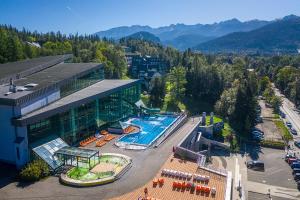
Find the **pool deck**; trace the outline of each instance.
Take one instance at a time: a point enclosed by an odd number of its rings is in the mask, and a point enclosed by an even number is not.
[[[195,119],[190,119],[180,128],[166,140],[163,144],[156,148],[150,148],[145,150],[139,151],[120,149],[113,145],[117,138],[111,141],[107,144],[99,149],[101,153],[117,153],[126,155],[132,158],[133,161],[131,169],[118,180],[110,184],[95,187],[83,188],[79,188],[66,186],[59,183],[58,177],[50,177],[44,180],[28,185],[21,185],[16,182],[6,183],[8,184],[1,184],[4,186],[0,190],[0,199],[32,199],[55,200],[79,200],[108,199],[120,196],[132,191],[143,186],[144,185],[155,177],[162,166],[170,156],[172,153],[172,147],[177,145],[195,125],[201,118],[193,118]],[[88,146],[88,148],[96,148],[94,143]]]

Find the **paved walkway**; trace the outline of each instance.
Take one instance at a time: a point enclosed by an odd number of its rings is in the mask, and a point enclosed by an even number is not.
[[[273,196],[285,198],[290,199],[300,199],[300,193],[297,189],[293,189],[281,187],[270,185],[265,184],[256,182],[248,181],[247,182],[247,187],[248,191],[253,192],[264,194],[269,194],[269,189],[270,191],[271,197]]]
[[[104,148],[100,148],[100,152],[120,153],[129,156],[133,159],[133,164],[131,169],[119,180],[113,183],[101,186],[85,188],[77,188],[66,186],[60,184],[57,177],[50,177],[44,180],[31,185],[23,186],[18,186],[18,183],[12,183],[0,189],[0,199],[35,199],[58,200],[90,200],[94,199],[101,200],[119,196],[142,186],[154,177],[161,167],[172,153],[172,147],[178,144],[200,119],[201,118],[195,118],[195,120],[191,119],[179,129],[163,144],[157,148],[152,148],[142,151],[123,150],[109,145]]]

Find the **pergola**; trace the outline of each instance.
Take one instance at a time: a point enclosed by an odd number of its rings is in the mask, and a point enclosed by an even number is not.
[[[86,149],[74,147],[66,146],[56,151],[55,154],[58,158],[60,160],[65,164],[63,165],[68,165],[80,167],[87,167],[90,169],[99,163],[99,152],[98,150]]]

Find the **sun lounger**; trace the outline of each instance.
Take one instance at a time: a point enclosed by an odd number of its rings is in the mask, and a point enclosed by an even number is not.
[[[107,142],[103,140],[96,142],[96,147],[100,147],[104,146]]]
[[[105,135],[109,134],[109,132],[105,130],[102,130],[101,133],[101,135]]]
[[[97,138],[95,136],[91,136],[85,139],[79,143],[81,147],[87,146],[89,144],[97,140]]]
[[[195,189],[196,189],[196,192],[198,192],[202,191],[202,189],[201,185],[197,185]]]
[[[158,181],[160,185],[163,185],[164,183],[164,179],[163,178],[159,178]]]
[[[106,141],[110,141],[116,138],[117,137],[110,134],[109,134],[105,136],[104,139]]]
[[[207,186],[204,186],[204,190],[206,193],[210,193],[211,188]]]
[[[173,188],[177,188],[177,182],[175,181],[173,181]]]

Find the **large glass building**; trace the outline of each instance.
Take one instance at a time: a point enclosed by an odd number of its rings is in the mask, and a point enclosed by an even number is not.
[[[135,114],[137,110],[135,104],[140,98],[140,84],[139,80],[108,80],[104,79],[103,66],[97,63],[66,63],[63,61],[71,57],[67,55],[62,56],[53,56],[0,65],[0,68],[8,72],[0,76],[0,109],[0,128],[1,132],[0,137],[0,160],[14,164],[19,167],[27,163],[30,158],[31,149],[58,137],[62,138],[68,145],[76,145],[85,138],[92,135],[97,131],[107,127],[111,124]],[[9,69],[15,69],[10,74]]]

